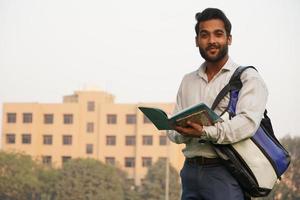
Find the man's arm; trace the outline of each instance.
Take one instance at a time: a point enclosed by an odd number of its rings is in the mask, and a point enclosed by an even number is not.
[[[268,91],[266,86],[264,82],[258,73],[258,72],[253,69],[249,69],[242,74],[241,79],[243,86],[239,92],[238,101],[236,107],[236,116],[229,120],[225,120],[224,122],[215,124],[214,126],[203,127],[203,129],[206,134],[208,139],[216,143],[223,144],[234,143],[254,135],[260,124],[266,105],[268,95]]]
[[[243,83],[243,86],[239,93],[239,95],[236,110],[236,116],[230,120],[226,120],[220,123],[217,123],[213,126],[205,126],[203,127],[192,123],[190,124],[191,128],[183,129],[181,128],[177,129],[182,135],[186,136],[195,137],[199,137],[204,138],[211,141],[215,143],[223,144],[234,143],[249,137],[253,136],[253,135],[259,126],[265,109],[268,95],[268,91],[266,86],[264,82],[257,72],[253,69],[249,69],[243,73],[241,79]]]

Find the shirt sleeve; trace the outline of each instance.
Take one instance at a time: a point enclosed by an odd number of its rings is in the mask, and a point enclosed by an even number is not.
[[[208,140],[220,144],[225,144],[234,143],[250,137],[254,135],[260,124],[266,105],[268,95],[268,91],[266,86],[264,82],[257,72],[253,69],[249,69],[242,74],[241,79],[243,86],[239,92],[238,101],[236,107],[236,116],[230,120],[226,120],[220,123],[217,123],[213,126],[204,126],[203,129]]]
[[[182,135],[176,131],[174,130],[167,130],[167,135],[169,139],[173,142],[178,144],[185,143],[186,143],[192,139],[191,137],[187,137]],[[178,91],[177,96],[175,108],[173,112],[173,114],[175,114],[181,110],[182,110],[182,81]]]

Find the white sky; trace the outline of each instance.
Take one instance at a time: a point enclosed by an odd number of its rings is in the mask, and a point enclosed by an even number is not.
[[[117,102],[125,103],[150,102],[174,102],[179,84],[184,74],[196,70],[203,61],[199,54],[194,42],[194,17],[195,13],[207,7],[217,7],[223,10],[232,23],[233,43],[230,48],[230,56],[241,65],[255,65],[267,84],[269,89],[268,109],[277,135],[281,137],[287,134],[300,135],[299,120],[298,116],[300,99],[299,91],[300,83],[300,71],[297,60],[300,56],[299,48],[300,44],[300,0],[250,0],[246,1],[232,0],[221,1],[217,0],[151,0],[146,1],[140,0],[34,0],[0,0],[0,103],[7,102],[61,102],[62,96],[72,93],[87,86],[97,86],[114,94]]]

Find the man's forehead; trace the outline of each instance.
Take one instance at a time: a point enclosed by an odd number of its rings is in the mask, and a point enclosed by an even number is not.
[[[225,32],[225,26],[223,21],[219,19],[210,19],[212,20],[208,20],[200,22],[199,27],[200,32],[202,30],[208,30],[212,31],[219,30],[224,30]]]

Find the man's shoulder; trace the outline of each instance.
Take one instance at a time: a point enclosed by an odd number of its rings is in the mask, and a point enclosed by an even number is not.
[[[185,77],[194,77],[198,76],[199,70],[197,70],[199,69],[195,70],[191,72],[186,73],[184,76]]]
[[[260,70],[255,67],[255,69],[253,68],[249,68],[244,71],[241,75],[241,78],[242,82],[244,80],[252,79],[253,78],[258,79],[262,79],[262,78],[259,72],[257,71]]]
[[[254,66],[256,68],[249,68],[247,69],[242,73],[240,78],[243,84],[247,82],[248,82],[248,85],[251,84],[257,85],[258,84],[263,87],[267,89],[267,86],[260,73],[259,72],[259,68],[258,68]]]
[[[199,78],[199,74],[201,74],[200,70],[202,70],[200,68],[202,67],[199,68],[193,71],[187,73],[183,76],[183,80],[188,80],[192,79]]]

